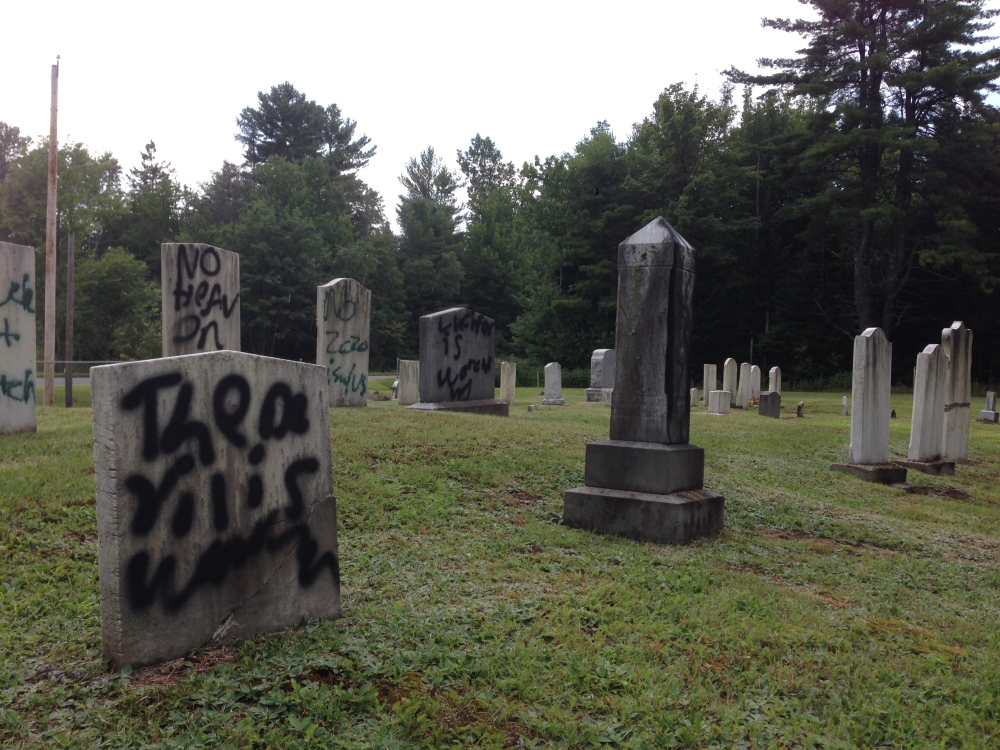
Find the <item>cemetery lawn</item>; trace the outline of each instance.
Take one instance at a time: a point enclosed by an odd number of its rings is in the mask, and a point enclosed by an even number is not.
[[[869,484],[827,468],[848,455],[849,419],[840,416],[840,393],[786,393],[781,421],[739,411],[729,417],[708,416],[702,404],[692,411],[691,441],[706,448],[706,485],[726,497],[726,529],[720,536],[681,547],[642,544],[561,526],[562,492],[583,483],[584,445],[608,435],[609,409],[583,402],[582,390],[565,389],[568,406],[526,410],[541,399],[534,389],[521,388],[511,418],[408,411],[391,402],[331,412],[333,455],[340,524],[343,618],[251,638],[154,667],[111,673],[102,658],[90,408],[40,408],[38,434],[0,436],[0,747],[272,748],[527,747],[715,748],[997,747],[1000,735],[1000,427],[971,423],[970,462],[950,478],[910,473],[911,490]],[[893,395],[892,457],[906,457],[912,396]],[[806,419],[794,419],[797,401],[806,401]]]

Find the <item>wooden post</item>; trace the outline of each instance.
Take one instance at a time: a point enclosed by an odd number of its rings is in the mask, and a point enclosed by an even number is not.
[[[46,230],[45,297],[44,319],[43,386],[44,390],[43,405],[51,407],[54,403],[54,381],[56,297],[57,296],[56,283],[57,159],[57,107],[59,62],[51,67],[51,95],[48,176]]]
[[[75,239],[74,232],[70,231],[68,235],[67,265],[66,321],[65,344],[65,403],[67,408],[73,407],[73,374],[72,370],[73,352],[74,293]]]

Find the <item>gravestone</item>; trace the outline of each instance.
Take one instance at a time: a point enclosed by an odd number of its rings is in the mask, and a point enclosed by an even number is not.
[[[717,364],[705,364],[703,367],[703,381],[702,398],[707,406],[709,393],[714,390],[718,390]]]
[[[880,328],[871,327],[855,338],[852,380],[851,427],[848,463],[832,463],[832,469],[849,473],[865,480],[887,484],[905,482],[907,469],[889,463],[889,437],[892,346]]]
[[[708,405],[708,413],[715,415],[729,415],[731,412],[731,397],[728,391],[715,391],[709,392]]]
[[[913,407],[910,439],[906,461],[896,461],[900,465],[930,474],[954,475],[954,463],[941,461],[941,438],[944,414],[944,393],[947,362],[942,346],[930,343],[917,357],[914,382]]]
[[[755,365],[751,366],[750,379],[750,399],[759,399],[761,396],[761,371],[759,367]]]
[[[564,522],[569,526],[659,543],[681,543],[722,530],[724,497],[703,489],[704,449],[688,443],[690,418],[688,385],[695,251],[661,216],[619,244],[616,333],[615,392],[611,410],[610,438],[586,445],[585,486],[566,491],[564,498]]]
[[[738,390],[737,371],[737,362],[732,358],[727,358],[724,363],[723,368],[723,372],[722,391],[730,393],[730,406],[736,406],[736,402]]]
[[[0,242],[0,434],[8,434],[37,431],[37,411],[35,382],[36,364],[36,344],[35,251],[32,247]]]
[[[751,365],[748,363],[741,363],[739,370],[739,379],[737,389],[738,389],[735,407],[741,409],[745,409],[748,405],[751,395]]]
[[[963,464],[967,462],[971,404],[971,367],[973,332],[967,329],[962,321],[957,321],[942,331],[942,347],[947,358],[944,403],[944,419],[942,435],[941,460]]]
[[[758,415],[778,419],[780,419],[781,395],[775,392],[768,391],[761,394],[758,411]]]
[[[540,406],[537,404],[532,404],[527,407],[529,413],[539,411]]]
[[[610,408],[612,406],[613,400],[614,389],[612,388],[602,389],[602,402]]]
[[[997,424],[1000,420],[1000,414],[996,409],[996,393],[992,391],[988,391],[986,395],[986,400],[985,409],[980,411],[978,422],[992,424]]]
[[[781,393],[781,372],[780,367],[774,366],[769,371],[769,385],[768,390],[775,393]]]
[[[509,404],[495,398],[494,352],[495,348],[495,324],[493,319],[464,308],[452,308],[419,318],[420,382],[420,401],[408,408],[441,411],[460,411],[507,416],[509,412]]]
[[[544,369],[545,381],[545,391],[542,405],[565,405],[565,401],[561,395],[561,367],[559,363],[555,362],[551,362],[546,365]]]
[[[358,282],[348,278],[337,278],[317,288],[317,364],[326,367],[329,403],[331,407],[367,407],[369,359],[371,292]]]
[[[842,416],[849,416],[848,396],[842,396]]]
[[[693,408],[698,406],[699,402],[699,389],[695,388],[691,388],[689,394],[690,392],[690,406]]]
[[[399,404],[403,406],[409,406],[419,402],[419,390],[420,362],[415,360],[398,360],[398,381],[397,396]]]
[[[193,243],[166,243],[161,245],[162,323],[162,357],[222,350],[241,351],[239,254],[205,244]]]
[[[513,405],[516,395],[516,363],[508,362],[501,362],[501,369],[500,392],[500,399],[509,405]]]
[[[103,653],[115,666],[147,664],[178,657],[199,646],[297,625],[307,618],[340,616],[336,502],[333,496],[330,431],[323,367],[229,351],[92,367],[99,575]]]
[[[601,402],[603,389],[614,389],[615,357],[615,349],[598,349],[593,352],[591,360],[591,377],[590,388],[585,389],[585,402]]]
[[[796,418],[804,418],[804,405],[805,407],[804,401],[800,401],[797,405],[796,412]]]

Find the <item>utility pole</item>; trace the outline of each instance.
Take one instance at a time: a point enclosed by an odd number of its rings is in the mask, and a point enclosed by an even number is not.
[[[47,202],[44,325],[43,406],[54,406],[55,319],[56,313],[56,267],[57,175],[57,125],[59,57],[57,55],[57,63],[51,67],[51,96]]]
[[[71,230],[68,234],[67,265],[66,321],[65,346],[65,404],[67,408],[73,407],[73,374],[72,370],[73,350],[74,295],[75,257],[75,234]]]

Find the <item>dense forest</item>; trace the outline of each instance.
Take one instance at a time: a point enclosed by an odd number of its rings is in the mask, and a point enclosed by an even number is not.
[[[112,154],[95,154],[77,142],[59,148],[58,244],[61,281],[70,233],[76,246],[75,356],[81,361],[158,357],[160,242],[207,242],[241,254],[242,350],[310,362],[315,348],[315,287],[337,276],[351,276],[372,290],[372,368],[394,370],[396,358],[416,356],[418,316],[450,306],[464,305],[497,319],[497,356],[533,363],[559,361],[567,368],[587,367],[592,349],[614,345],[618,243],[655,216],[663,215],[698,250],[693,367],[730,358],[783,369],[786,383],[841,385],[848,382],[853,336],[870,325],[881,326],[894,344],[894,380],[909,382],[917,353],[955,319],[975,331],[974,379],[1000,381],[1000,205],[1000,112],[989,100],[1000,72],[1000,52],[985,35],[995,14],[979,0],[809,0],[818,15],[814,21],[766,20],[765,24],[803,36],[804,48],[792,59],[762,59],[762,74],[731,69],[718,95],[674,83],[663,90],[649,116],[623,135],[598,122],[569,152],[516,166],[489,137],[475,134],[451,171],[431,144],[405,166],[392,230],[384,200],[364,182],[364,169],[377,148],[335,104],[322,105],[286,81],[263,92],[237,116],[235,138],[245,147],[243,164],[224,163],[197,190],[182,186],[152,141],[126,175]],[[47,144],[23,137],[15,124],[0,123],[0,239],[44,248]]]

